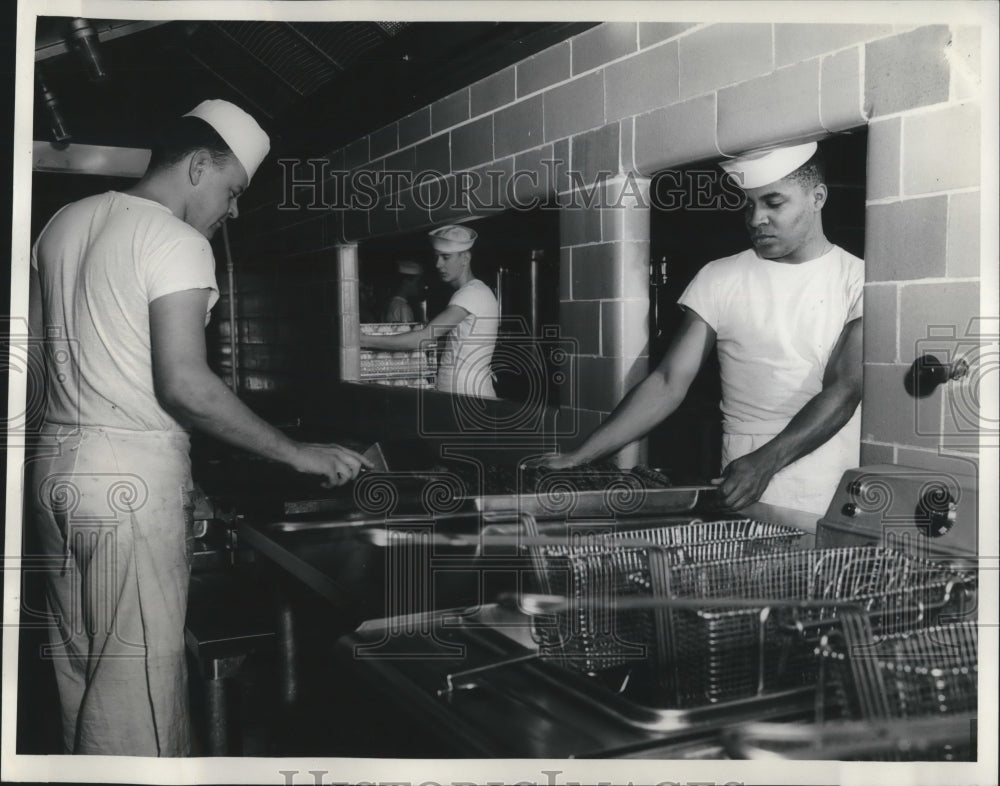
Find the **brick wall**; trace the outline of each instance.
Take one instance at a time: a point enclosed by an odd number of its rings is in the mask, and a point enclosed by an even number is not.
[[[870,105],[866,259],[865,378],[862,457],[863,463],[889,462],[966,473],[974,471],[978,453],[978,379],[985,368],[976,363],[981,339],[994,340],[998,329],[978,319],[980,299],[980,130],[978,29],[930,27],[868,44],[866,55],[866,95]],[[945,361],[962,355],[972,361],[972,372],[964,379],[945,384],[924,400],[905,394],[902,382],[915,358],[926,351]]]
[[[285,258],[321,249],[344,243],[484,215],[534,197],[568,196],[604,172],[615,184],[631,173],[640,187],[659,169],[735,154],[761,144],[821,137],[870,122],[869,173],[864,460],[940,464],[939,450],[963,458],[971,451],[942,435],[961,385],[919,403],[906,399],[899,379],[929,325],[955,325],[960,332],[978,311],[978,157],[948,159],[942,150],[974,151],[979,147],[978,30],[940,26],[761,24],[611,23],[601,25],[463,89],[325,156],[331,172],[436,171],[442,176],[415,189],[381,187],[379,203],[367,210],[309,210],[317,182],[298,187],[299,206],[291,210],[281,182],[247,196],[255,227],[244,246],[248,253],[262,253],[259,242]],[[580,207],[561,210],[562,268],[560,291],[562,327],[579,342],[587,393],[581,404],[583,432],[598,422],[647,370],[645,281],[649,234],[648,209],[613,211]],[[457,175],[477,173],[483,184],[458,203],[428,207],[417,202],[445,188],[459,192]],[[938,433],[927,434],[916,418],[928,418]],[[363,188],[354,183],[343,196],[358,195]],[[386,207],[392,195],[403,209]]]

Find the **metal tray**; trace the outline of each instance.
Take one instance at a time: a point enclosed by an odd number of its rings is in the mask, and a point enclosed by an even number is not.
[[[717,487],[712,485],[677,486],[664,489],[640,489],[613,487],[602,490],[568,491],[553,490],[549,493],[482,495],[470,497],[478,512],[494,514],[529,514],[540,520],[587,516],[635,516],[664,514],[691,511],[706,497],[717,491]]]

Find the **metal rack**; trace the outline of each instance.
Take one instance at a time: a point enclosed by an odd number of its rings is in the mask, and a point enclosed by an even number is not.
[[[434,386],[437,370],[436,350],[433,346],[416,350],[392,351],[362,349],[359,354],[360,362],[360,381],[393,386],[417,388],[429,388]],[[394,335],[408,332],[419,327],[419,323],[365,323],[360,326],[362,335]]]
[[[698,563],[779,552],[794,548],[804,533],[792,527],[749,519],[707,521],[694,521],[688,524],[633,530],[616,534],[579,535],[571,545],[529,546],[540,592],[579,599],[605,597],[610,599],[651,593],[650,554],[655,553],[670,566]],[[534,618],[533,631],[543,657],[556,658],[563,666],[590,673],[602,671],[644,656],[647,644],[653,640],[653,616],[649,609],[619,610],[582,602],[573,613]],[[648,543],[648,547],[612,545],[621,542]],[[526,528],[532,535],[532,523],[529,519]]]
[[[819,674],[815,647],[824,634],[837,627],[847,610],[857,611],[881,635],[930,626],[961,588],[971,583],[971,576],[897,552],[873,547],[785,552],[740,556],[737,551],[753,543],[736,541],[727,553],[711,561],[676,564],[679,550],[653,545],[643,552],[649,570],[636,565],[636,549],[588,550],[564,555],[569,570],[563,611],[536,621],[536,630],[546,624],[559,635],[541,633],[542,653],[561,665],[596,673],[631,660],[651,670],[652,686],[666,706],[689,708],[761,695],[765,692],[815,684]],[[550,589],[555,575],[544,576]]]

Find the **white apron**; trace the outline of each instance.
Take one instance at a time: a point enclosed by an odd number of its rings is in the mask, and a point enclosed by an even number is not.
[[[859,407],[849,422],[820,447],[775,474],[760,500],[765,503],[822,515],[826,512],[837,486],[846,470],[858,466],[860,458],[859,454],[861,413]],[[772,439],[788,424],[788,420],[781,421],[727,422],[723,423],[722,462],[723,470],[732,461],[761,447]]]

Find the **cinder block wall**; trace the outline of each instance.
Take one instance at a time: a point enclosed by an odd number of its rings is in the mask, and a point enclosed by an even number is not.
[[[978,387],[980,374],[989,370],[978,363],[980,340],[997,336],[997,326],[980,323],[980,153],[979,29],[923,28],[869,44],[866,53],[866,97],[870,112],[866,244],[865,393],[864,397],[862,460],[865,464],[887,462],[965,473],[975,470],[978,453]],[[973,363],[967,378],[945,384],[926,399],[914,399],[903,391],[903,380],[915,357],[926,352],[948,361],[963,355]]]
[[[315,179],[301,169],[305,183],[296,190],[277,182],[248,195],[253,231],[243,244],[247,253],[269,253],[290,257],[326,248],[333,266],[336,245],[480,215],[554,193],[566,195],[602,174],[612,188],[630,175],[642,186],[657,170],[738,153],[761,144],[810,139],[870,123],[864,422],[863,462],[893,461],[938,467],[964,465],[975,449],[956,442],[955,402],[968,400],[972,378],[917,403],[903,391],[902,376],[928,329],[936,324],[962,332],[978,312],[979,124],[979,29],[886,25],[611,23],[601,25],[463,89],[324,156],[327,172],[438,171],[441,181],[423,183],[424,198],[443,186],[456,192],[456,174],[477,172],[485,184],[465,204],[421,208],[410,190],[394,194],[404,209],[390,211],[384,198],[371,210],[317,210]],[[645,291],[649,233],[649,210],[637,207],[617,212],[588,208],[561,211],[561,322],[564,334],[576,339],[587,383],[579,398],[582,434],[596,424],[646,371],[648,305]],[[624,463],[642,458],[637,448],[624,455]],[[289,195],[296,196],[300,207],[289,209]],[[485,172],[501,172],[493,182]]]

